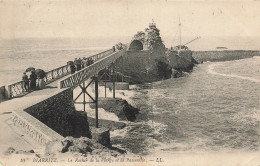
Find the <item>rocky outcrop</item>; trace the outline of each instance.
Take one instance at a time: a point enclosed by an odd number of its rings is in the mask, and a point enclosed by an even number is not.
[[[196,61],[192,56],[192,52],[189,50],[181,51],[179,56],[177,51],[168,50],[166,53],[167,58],[170,66],[174,69],[180,71],[188,72],[192,70],[195,64],[199,64]]]
[[[127,101],[120,98],[99,98],[99,102],[98,107],[101,108],[105,109],[106,111],[111,112],[117,115],[119,119],[119,120],[123,120],[134,121],[136,120],[136,115],[137,115],[139,111],[138,109],[131,106]],[[92,108],[94,108],[94,105],[91,105]]]
[[[126,152],[125,151],[109,146],[105,146],[99,143],[92,139],[90,139],[86,137],[75,138],[71,137],[67,137],[62,140],[58,141],[53,141],[48,143],[45,148],[45,154],[48,155],[57,155],[60,153],[75,153],[88,154],[95,155],[106,154],[107,156],[111,155],[112,156],[117,156],[122,154]]]
[[[140,31],[135,34],[126,54],[121,59],[116,62],[117,70],[118,71],[129,78],[128,81],[131,84],[139,84],[158,81],[164,79],[171,78],[172,70],[173,69],[177,70],[179,74],[174,74],[176,75],[172,77],[178,77],[183,76],[182,72],[191,72],[195,64],[198,64],[196,60],[192,56],[192,51],[189,50],[187,46],[182,46],[178,48],[173,48],[167,49],[163,43],[160,34],[160,30],[157,28],[155,22],[149,24],[149,28],[146,28],[144,32]],[[181,50],[178,49],[181,48]]]
[[[109,129],[104,128],[100,128],[92,127],[91,129],[92,139],[93,139],[97,142],[107,147],[111,147],[110,140],[110,134]]]

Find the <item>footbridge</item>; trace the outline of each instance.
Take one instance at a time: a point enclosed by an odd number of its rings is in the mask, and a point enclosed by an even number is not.
[[[116,74],[118,74],[119,73],[115,71],[115,64],[114,62],[124,55],[125,51],[114,51],[110,50],[109,53],[102,55],[104,56],[99,56],[95,59],[95,63],[83,69],[78,72],[59,81],[59,87],[60,89],[64,89],[68,88],[75,89],[76,87],[80,87],[82,91],[80,93],[74,100],[74,104],[83,104],[84,108],[84,111],[86,111],[86,104],[93,103],[95,104],[96,114],[96,127],[98,127],[98,82],[102,79],[105,83],[105,91],[106,89],[106,82],[108,81],[112,81],[113,85],[113,98],[115,98],[115,88]],[[95,93],[95,97],[91,96],[88,92],[87,89],[94,81],[95,83],[95,87],[94,89]],[[83,102],[77,102],[77,100],[82,94],[83,96]],[[86,101],[86,95],[93,101],[90,102]],[[91,80],[87,85],[86,84],[86,80]],[[106,75],[109,79],[104,78]],[[103,70],[103,72],[99,74],[98,73]],[[106,93],[105,96],[106,98]]]
[[[27,149],[36,146],[28,143],[30,139],[36,141],[40,145],[44,145],[49,141],[62,138],[61,134],[57,133],[50,127],[43,123],[35,117],[29,114],[33,112],[37,114],[38,111],[47,111],[49,106],[55,107],[59,104],[67,104],[66,102],[72,100],[74,104],[83,104],[85,112],[86,110],[86,104],[91,103],[95,103],[96,123],[96,127],[98,127],[98,85],[100,81],[104,82],[106,87],[106,81],[112,82],[113,88],[113,96],[115,99],[115,82],[118,72],[115,71],[115,62],[125,55],[125,50],[116,50],[113,48],[92,56],[86,58],[92,59],[94,63],[72,74],[71,73],[69,65],[65,65],[52,70],[46,73],[46,76],[44,77],[45,87],[44,89],[33,91],[28,93],[24,88],[22,80],[15,83],[1,87],[2,94],[6,101],[0,102],[0,111],[1,129],[2,133],[7,133],[0,137],[0,149],[5,149],[5,146],[11,145],[18,148],[22,146],[23,149]],[[94,90],[94,97],[86,89],[93,83],[95,83]],[[73,90],[78,87],[81,87],[81,93],[74,97],[73,94]],[[83,102],[76,102],[81,95],[84,99]],[[86,101],[86,97],[90,97],[90,100]]]

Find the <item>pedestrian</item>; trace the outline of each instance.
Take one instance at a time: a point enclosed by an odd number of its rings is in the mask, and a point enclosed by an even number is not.
[[[36,76],[35,71],[31,71],[30,80],[30,90],[35,90],[36,88],[36,78],[37,80]]]
[[[88,66],[94,63],[94,62],[92,58],[88,58]]]
[[[24,82],[24,88],[27,93],[29,90],[29,79],[27,75],[26,76],[26,72],[24,72],[23,75],[22,79]]]
[[[86,58],[84,57],[82,61],[82,68],[85,68],[86,66]]]
[[[78,71],[77,66],[77,60],[78,62],[77,58],[74,59],[75,71]]]
[[[77,71],[81,70],[81,59],[79,58],[76,63],[77,69]]]
[[[76,68],[73,62],[72,64],[71,62],[70,66],[71,74],[74,74],[76,70]]]
[[[88,57],[86,61],[86,66],[89,66],[90,65],[90,61]]]
[[[85,67],[85,63],[83,62],[85,62],[84,58],[81,62],[81,68],[83,69]]]
[[[37,89],[43,89],[45,85],[44,84],[43,77],[42,79],[39,75],[37,78]]]

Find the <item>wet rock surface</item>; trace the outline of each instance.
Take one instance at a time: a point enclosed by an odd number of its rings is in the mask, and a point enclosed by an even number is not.
[[[134,121],[136,120],[136,115],[137,115],[139,111],[140,110],[132,106],[125,100],[118,98],[99,98],[99,108],[102,108],[109,112],[111,112],[117,115],[119,119],[119,120],[123,120]],[[92,108],[94,108],[94,105],[91,105]]]
[[[110,140],[110,134],[109,129],[103,128],[98,128],[92,127],[91,129],[92,139],[93,139],[99,143],[107,147],[111,147]]]

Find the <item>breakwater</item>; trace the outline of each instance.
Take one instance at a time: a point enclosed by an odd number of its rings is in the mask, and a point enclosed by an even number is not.
[[[193,51],[192,54],[193,58],[198,62],[201,63],[207,61],[215,62],[222,61],[227,61],[236,60],[240,59],[251,58],[254,56],[260,56],[260,51],[254,50],[226,50],[224,51]]]

